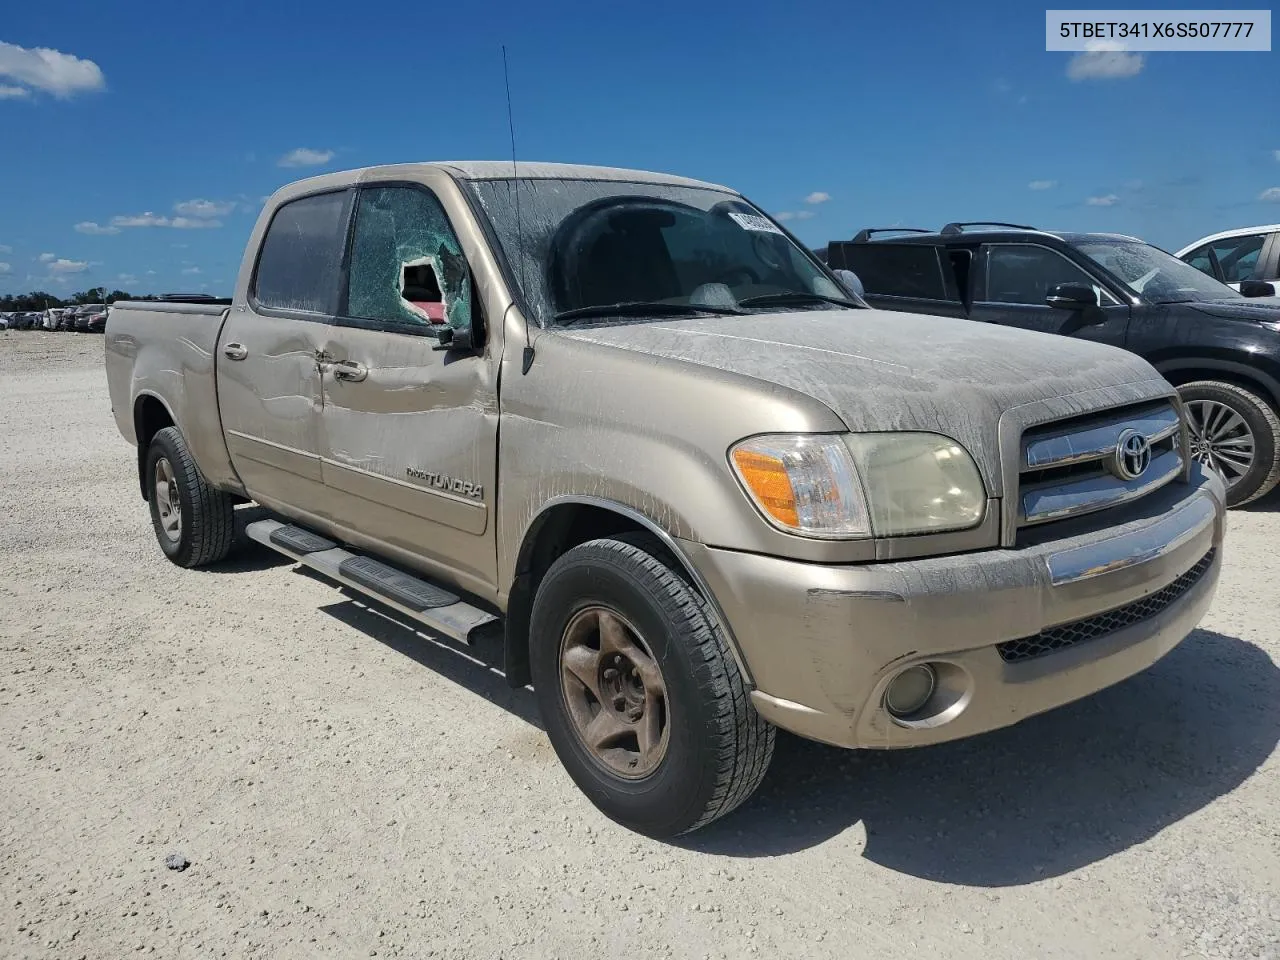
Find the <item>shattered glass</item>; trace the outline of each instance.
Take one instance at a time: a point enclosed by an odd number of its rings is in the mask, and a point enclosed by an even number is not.
[[[421,326],[440,326],[447,324],[457,329],[468,329],[471,322],[471,287],[468,269],[457,238],[438,199],[422,187],[390,186],[366,189],[361,193],[352,247],[347,314],[354,318]]]

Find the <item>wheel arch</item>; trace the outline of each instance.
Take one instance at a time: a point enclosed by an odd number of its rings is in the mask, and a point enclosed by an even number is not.
[[[148,499],[145,469],[149,446],[156,433],[167,427],[178,426],[176,419],[166,401],[156,393],[144,391],[136,395],[133,406],[133,418],[134,432],[137,454],[138,477],[141,494],[144,500]]]
[[[660,544],[666,559],[706,601],[725,636],[732,654],[745,681],[751,684],[751,676],[734,637],[713,593],[673,536],[651,518],[629,506],[608,499],[585,496],[560,496],[547,501],[527,526],[517,556],[514,578],[508,598],[504,647],[504,671],[511,686],[522,686],[530,682],[529,659],[529,627],[534,597],[543,576],[558,557],[571,548],[594,539],[636,533],[652,535]]]
[[[1200,354],[1166,356],[1152,361],[1157,371],[1176,387],[1198,380],[1220,380],[1256,392],[1276,410],[1280,413],[1280,380],[1252,363],[1230,357],[1211,357]]]

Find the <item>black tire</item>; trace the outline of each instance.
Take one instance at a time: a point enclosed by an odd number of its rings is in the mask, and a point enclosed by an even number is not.
[[[745,681],[703,598],[661,558],[663,550],[643,537],[594,540],[571,549],[555,561],[543,579],[534,600],[530,632],[531,669],[541,714],[554,749],[577,786],[608,818],[651,837],[669,837],[695,830],[732,811],[749,797],[763,779],[773,752],[776,730],[753,710]],[[649,647],[665,684],[665,714],[669,735],[665,753],[654,769],[641,779],[626,779],[607,770],[579,736],[562,690],[560,651],[567,627],[580,612],[593,607],[608,608],[632,623]]]
[[[1240,417],[1254,437],[1254,459],[1249,469],[1233,483],[1228,486],[1226,504],[1230,507],[1241,506],[1266,495],[1280,482],[1280,417],[1272,406],[1259,395],[1248,389],[1231,383],[1215,381],[1195,381],[1180,386],[1179,392],[1184,402],[1188,404],[1188,414],[1194,418],[1196,401],[1205,401],[1223,405]]]
[[[225,558],[233,545],[234,535],[233,504],[229,495],[212,487],[198,469],[180,432],[174,426],[157,431],[148,449],[145,478],[154,532],[161,549],[172,562],[182,567],[192,568],[217,562]],[[161,517],[162,508],[157,498],[157,469],[162,460],[168,462],[180,510],[180,527],[176,538],[167,533]]]

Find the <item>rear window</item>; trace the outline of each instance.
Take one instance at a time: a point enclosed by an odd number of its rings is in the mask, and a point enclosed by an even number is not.
[[[949,290],[939,247],[911,244],[850,243],[832,244],[830,248],[831,266],[851,270],[859,277],[868,295],[938,300],[953,300],[957,297]]]
[[[345,240],[350,191],[342,191],[301,198],[281,206],[274,215],[263,241],[257,269],[255,296],[258,304],[264,307],[334,315],[341,279],[341,263]]]

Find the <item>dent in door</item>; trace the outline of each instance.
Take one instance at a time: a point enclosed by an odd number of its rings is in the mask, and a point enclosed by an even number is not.
[[[367,363],[367,378],[353,385],[327,377],[325,420],[329,452],[324,465],[326,482],[332,487],[399,511],[479,536],[486,531],[488,510],[484,500],[496,452],[484,439],[497,433],[497,403],[488,406],[478,400],[488,375],[487,365],[481,358],[464,358],[423,367],[423,351],[430,351],[432,341],[388,333],[362,332],[365,336],[395,338],[400,344],[384,351],[386,366],[366,362],[352,349],[346,355]]]
[[[246,315],[241,322],[253,325],[253,337],[241,340],[249,345],[249,353],[244,361],[223,361],[217,366],[220,374],[219,402],[227,415],[226,439],[233,461],[247,460],[316,481],[322,480],[314,430],[322,402],[314,343],[304,322]],[[236,339],[234,327],[230,321],[227,339]]]

